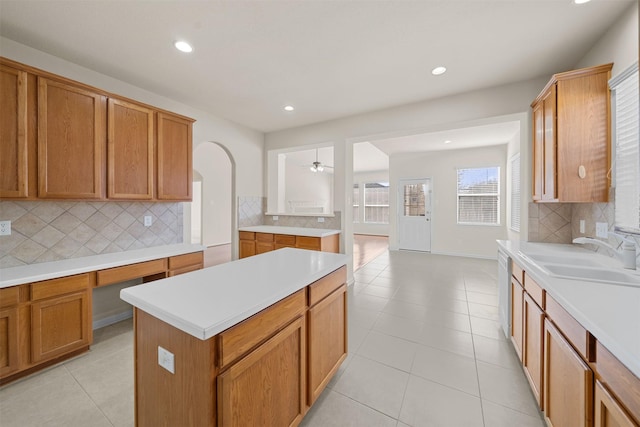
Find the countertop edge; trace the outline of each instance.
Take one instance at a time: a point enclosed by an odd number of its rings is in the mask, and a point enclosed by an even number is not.
[[[296,235],[306,237],[326,237],[331,235],[340,234],[342,230],[304,227],[293,227],[269,225],[260,225],[258,226],[250,226],[238,228],[238,231],[258,232],[289,235]]]

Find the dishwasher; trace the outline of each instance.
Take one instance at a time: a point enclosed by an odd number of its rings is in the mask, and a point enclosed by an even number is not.
[[[498,282],[499,316],[500,323],[507,338],[511,336],[511,299],[511,259],[506,253],[499,249],[498,252]]]

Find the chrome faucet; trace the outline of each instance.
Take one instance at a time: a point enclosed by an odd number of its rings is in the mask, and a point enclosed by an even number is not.
[[[636,269],[636,246],[634,241],[626,237],[620,236],[613,233],[608,233],[614,235],[618,238],[621,238],[623,243],[620,250],[617,250],[608,243],[591,237],[580,237],[573,239],[573,244],[593,244],[610,250],[615,255],[613,256],[622,262],[625,269]]]

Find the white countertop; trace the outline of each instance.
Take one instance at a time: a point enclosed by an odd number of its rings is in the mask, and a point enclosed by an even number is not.
[[[498,245],[513,259],[568,312],[631,371],[640,378],[640,287],[617,285],[586,281],[565,279],[549,276],[544,270],[520,254],[568,255],[592,260],[612,266],[620,266],[620,263],[606,256],[572,245],[549,244],[512,241],[498,241]]]
[[[277,250],[177,276],[123,289],[120,294],[121,299],[165,322],[199,339],[206,340],[231,327],[319,279],[346,264],[347,255],[289,248]]]
[[[258,226],[243,227],[238,229],[240,231],[256,232],[291,235],[295,235],[309,237],[324,237],[341,233],[341,230],[300,227],[269,226],[271,225],[262,225]]]
[[[174,244],[121,252],[112,253],[41,263],[32,264],[23,266],[0,269],[0,288],[68,276],[81,273],[126,265],[195,252],[203,251],[206,247],[190,244]]]

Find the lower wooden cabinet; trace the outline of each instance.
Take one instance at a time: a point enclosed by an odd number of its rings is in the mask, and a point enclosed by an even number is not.
[[[240,240],[239,243],[239,258],[244,258],[256,255],[256,242],[253,240]]]
[[[588,427],[593,425],[592,415],[593,411],[593,373],[578,354],[550,321],[546,319],[544,325],[544,365],[543,392],[545,420],[550,427],[563,427],[567,426]]]
[[[336,253],[339,253],[339,234],[335,234],[322,237],[315,237],[295,235],[287,235],[259,232],[239,231],[239,258],[243,258],[287,247]]]
[[[308,328],[309,332],[308,355],[309,365],[308,380],[308,392],[307,401],[308,405],[312,405],[324,389],[347,355],[347,335],[345,327],[347,315],[346,285],[343,285],[308,311]]]
[[[595,412],[594,427],[639,427],[614,398],[609,393],[603,385],[599,381],[595,381],[595,393],[594,400]]]
[[[18,350],[18,338],[19,334],[18,323],[18,307],[4,309],[0,310],[0,376],[6,376],[15,372],[19,369]]]
[[[264,253],[275,250],[274,243],[263,242],[257,241],[255,244],[255,253],[258,254]]]
[[[201,269],[204,267],[204,253],[201,251],[177,256],[169,257],[168,262],[168,276],[171,277],[182,274]]]
[[[218,376],[218,425],[223,427],[234,426],[294,426],[299,424],[304,414],[305,408],[304,392],[305,388],[305,319],[303,315],[266,342]]]
[[[544,409],[542,395],[543,365],[543,333],[545,316],[543,311],[535,302],[529,294],[525,293],[523,303],[523,338],[522,361],[525,373],[538,403],[541,408]]]

